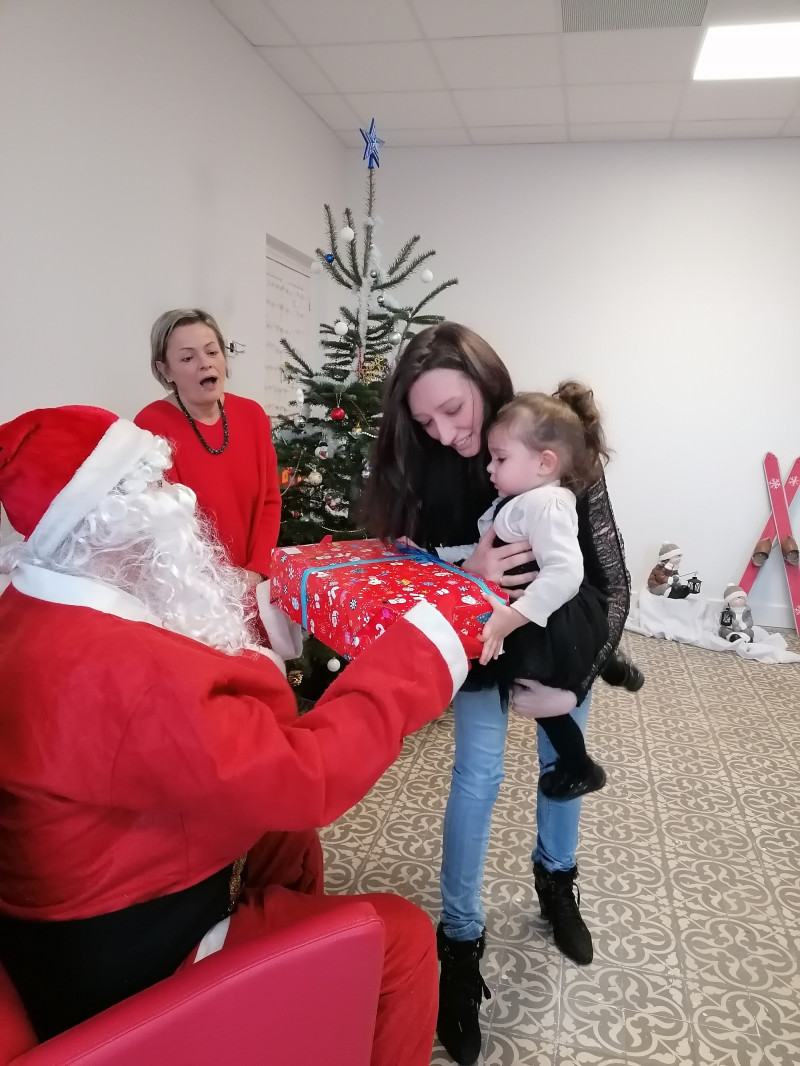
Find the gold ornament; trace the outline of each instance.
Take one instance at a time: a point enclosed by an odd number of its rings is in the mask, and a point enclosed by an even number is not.
[[[303,672],[300,670],[292,670],[287,674],[287,679],[292,687],[299,687],[303,680]]]
[[[364,358],[362,364],[359,375],[360,380],[364,383],[367,384],[382,380],[386,375],[388,371],[388,364],[386,358],[381,355],[372,355]]]

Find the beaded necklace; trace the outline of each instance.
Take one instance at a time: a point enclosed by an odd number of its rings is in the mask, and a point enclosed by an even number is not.
[[[207,451],[213,455],[218,455],[224,452],[228,445],[229,439],[229,434],[227,418],[222,402],[218,399],[217,404],[222,418],[224,439],[220,448],[212,448],[205,439],[201,433],[195,421],[185,406],[176,388],[175,395],[178,405],[188,420],[200,442]]]

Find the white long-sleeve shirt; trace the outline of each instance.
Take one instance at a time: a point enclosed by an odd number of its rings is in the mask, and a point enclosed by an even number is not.
[[[498,501],[493,504],[478,521],[481,536],[492,524],[499,539],[509,543],[527,541],[531,546],[539,571],[522,596],[509,604],[532,622],[544,627],[552,613],[576,595],[584,578],[584,562],[578,539],[578,521],[574,494],[556,482],[520,494],[512,499],[493,517]]]

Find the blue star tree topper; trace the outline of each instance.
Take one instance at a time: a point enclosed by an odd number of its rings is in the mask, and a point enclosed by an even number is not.
[[[379,149],[385,142],[379,138],[375,126],[375,121],[373,117],[368,130],[361,129],[360,131],[365,143],[365,147],[363,159],[368,161],[369,170],[379,166]]]

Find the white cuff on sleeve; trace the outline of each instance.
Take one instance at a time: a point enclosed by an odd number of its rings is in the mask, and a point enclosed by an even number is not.
[[[468,675],[469,663],[461,642],[455,630],[439,611],[428,602],[419,602],[403,617],[426,636],[437,648],[444,659],[453,681],[453,696],[459,690]]]

